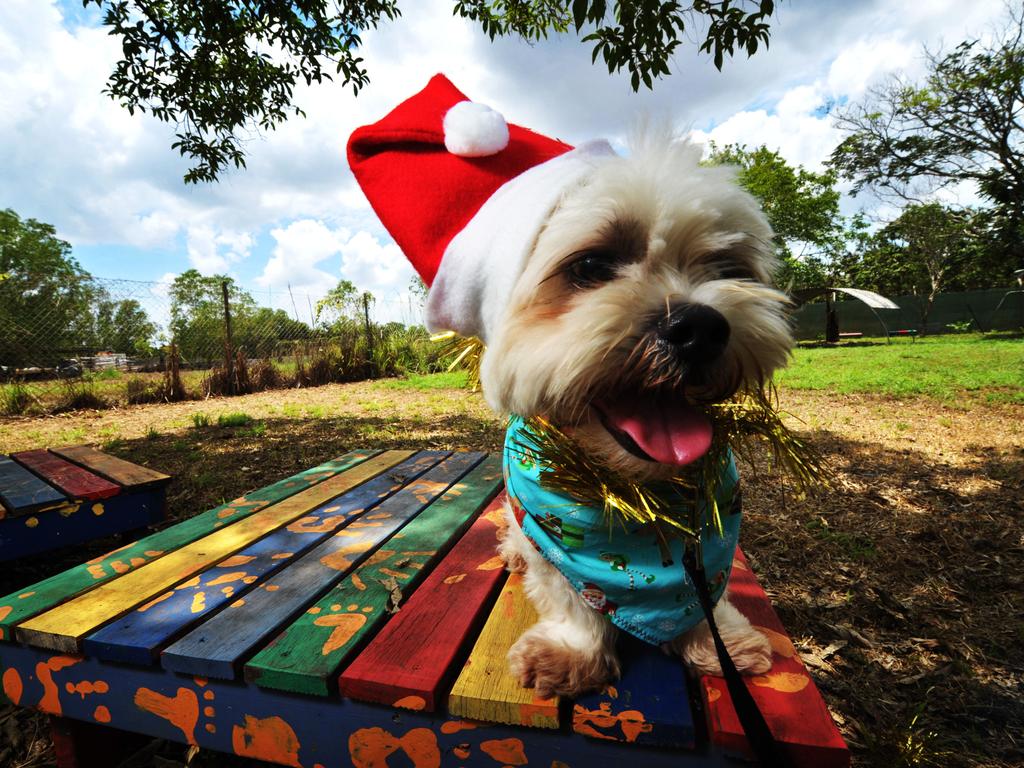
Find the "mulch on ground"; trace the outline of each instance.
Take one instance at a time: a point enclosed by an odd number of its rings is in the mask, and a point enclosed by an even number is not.
[[[786,492],[761,456],[745,472],[743,545],[854,752],[855,766],[1018,766],[1024,763],[1024,524],[1024,425],[1017,406],[974,403],[969,411],[924,398],[899,401],[887,397],[782,391],[783,407],[800,417],[792,422],[829,460],[837,472],[831,486],[801,500]],[[356,447],[499,449],[504,428],[477,396],[458,390],[393,389],[376,382],[257,394],[225,401],[148,406],[0,424],[0,452],[60,444],[67,435],[118,435],[105,449],[178,476],[169,490],[170,524]],[[0,706],[0,765],[27,768],[52,764],[53,757],[43,716]],[[112,540],[23,561],[0,572],[0,595],[9,592],[118,546]],[[139,758],[138,765],[173,767],[186,762],[186,747],[161,743]],[[246,412],[256,421],[240,427],[191,426],[193,413]],[[201,752],[191,765],[242,766],[254,763]]]

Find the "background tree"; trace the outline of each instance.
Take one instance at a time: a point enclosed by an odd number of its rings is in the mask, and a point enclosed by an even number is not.
[[[72,257],[70,245],[57,237],[54,227],[31,218],[22,220],[12,209],[0,210],[0,274],[5,275],[0,285],[0,365],[15,367],[53,365],[62,357],[72,356],[88,345],[92,330],[92,311],[97,292],[90,276]]]
[[[354,327],[365,327],[369,308],[376,300],[373,294],[367,291],[361,292],[350,280],[340,279],[337,285],[315,304],[315,322],[334,333]]]
[[[203,276],[193,268],[178,275],[169,287],[170,307],[170,328],[172,337],[185,361],[190,363],[207,362],[220,358],[224,353],[225,327],[222,284],[227,284],[230,309],[235,332],[240,333],[248,320],[254,313],[255,303],[251,295],[237,285],[233,279],[225,275]]]
[[[834,172],[814,173],[800,166],[793,168],[779,154],[763,145],[752,150],[740,145],[717,146],[712,142],[706,164],[737,166],[737,182],[759,199],[775,233],[775,246],[782,265],[775,278],[781,287],[817,287],[825,284],[829,278],[828,263],[841,242],[842,222],[839,212],[839,194],[835,188],[836,178]]]
[[[286,354],[290,348],[289,342],[308,340],[314,335],[309,324],[293,319],[285,310],[261,307],[252,312],[243,312],[234,328],[234,338],[236,347],[243,349],[248,356],[262,358]]]
[[[414,299],[421,309],[425,307],[429,289],[425,282],[418,275],[414,274],[410,279],[407,289],[409,293]]]
[[[357,288],[350,280],[340,279],[336,286],[315,304],[315,323],[327,327],[343,323],[353,323],[358,320],[362,311],[362,296]]]
[[[1013,272],[1022,266],[1017,253],[1006,247],[1003,217],[990,208],[964,210],[970,224],[968,235],[963,245],[965,255],[945,278],[945,291],[967,291],[994,288],[1006,288],[1013,284]]]
[[[935,202],[907,206],[899,217],[881,229],[873,238],[853,270],[855,284],[891,296],[910,293],[919,298],[921,310],[921,331],[926,332],[928,318],[935,299],[962,270],[964,265],[974,254],[973,218],[970,211],[952,209]]]
[[[91,343],[96,351],[108,351],[130,355],[151,356],[155,351],[152,344],[158,330],[138,301],[133,299],[115,301],[108,298],[102,298],[96,303],[95,316],[95,337]]]
[[[1000,37],[989,45],[977,40],[964,41],[947,54],[926,53],[928,73],[921,83],[898,77],[871,91],[862,103],[851,105],[837,113],[837,125],[851,134],[832,153],[832,166],[854,183],[854,193],[864,189],[918,203],[936,189],[970,181],[992,206],[991,227],[1019,267],[1024,261],[1024,155],[1020,150],[1024,128],[1020,119],[1024,103],[1024,4],[1014,9]]]
[[[357,93],[370,79],[358,53],[362,34],[400,16],[397,0],[195,0],[191,2],[165,2],[161,0],[82,0],[101,8],[110,33],[120,38],[123,58],[116,64],[105,91],[131,112],[140,110],[179,127],[173,147],[195,164],[185,174],[185,182],[214,181],[227,166],[245,166],[244,140],[251,131],[273,129],[290,115],[303,115],[292,99],[295,84],[337,79]],[[769,20],[775,9],[774,0],[694,0],[688,3],[659,0],[632,0],[610,3],[605,0],[456,0],[453,13],[478,23],[489,37],[516,35],[533,42],[572,29],[591,47],[594,62],[600,56],[611,72],[627,69],[634,90],[670,73],[669,63],[682,40],[703,38],[698,49],[711,54],[718,69],[737,49],[752,55],[769,40]]]

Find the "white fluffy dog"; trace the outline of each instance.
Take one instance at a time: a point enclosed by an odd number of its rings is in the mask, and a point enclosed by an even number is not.
[[[634,142],[630,156],[610,159],[564,195],[541,230],[513,289],[504,317],[489,339],[480,374],[485,397],[496,411],[528,417],[540,414],[569,433],[589,454],[615,472],[647,482],[678,474],[681,464],[692,460],[692,404],[719,402],[746,388],[757,388],[786,361],[792,344],[784,294],[772,288],[771,229],[755,200],[737,186],[730,168],[699,166],[699,147],[650,133]],[[524,572],[524,587],[541,618],[512,647],[508,657],[514,674],[540,696],[575,695],[601,686],[617,676],[616,629],[525,536],[509,509],[509,530],[500,548],[510,570]],[[748,673],[764,673],[771,665],[771,644],[723,596],[715,608],[716,621],[737,668]],[[702,672],[718,673],[719,662],[705,621],[664,645]]]
[[[678,653],[700,670],[718,671],[718,659],[693,588],[682,571],[682,541],[658,541],[648,525],[609,532],[602,510],[546,487],[539,462],[514,446],[538,416],[570,434],[592,460],[610,473],[647,484],[666,480],[707,453],[712,442],[712,424],[700,406],[760,387],[787,358],[792,343],[783,294],[769,286],[773,269],[770,227],[755,200],[736,185],[731,169],[700,166],[700,149],[653,130],[635,142],[629,157],[619,157],[606,141],[573,146],[514,124],[487,105],[470,100],[441,73],[377,122],[354,130],[348,145],[349,166],[380,219],[430,289],[426,307],[427,327],[481,339],[486,346],[480,377],[485,395],[497,412],[511,415],[505,453],[510,528],[500,548],[511,570],[525,571],[525,587],[541,618],[509,652],[513,671],[540,695],[574,695],[605,684],[619,672],[614,646],[616,627]],[[738,477],[731,459],[722,465],[714,489],[724,536],[702,531],[701,550],[719,628],[738,668],[756,674],[770,667],[770,642],[722,598],[738,534]],[[681,513],[693,510],[694,498],[661,496]]]

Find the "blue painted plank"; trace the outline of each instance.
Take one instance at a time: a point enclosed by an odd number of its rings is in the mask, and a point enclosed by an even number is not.
[[[690,747],[694,744],[695,732],[683,664],[677,656],[668,656],[659,649],[622,632],[619,639],[618,650],[622,666],[621,679],[600,692],[581,697],[575,703],[573,711],[573,728],[577,733],[596,738],[650,745],[681,747]]]
[[[696,753],[585,738],[569,730],[537,729],[461,721],[440,713],[419,712],[335,698],[298,696],[235,681],[182,677],[156,666],[134,667],[60,655],[28,647],[0,644],[0,679],[19,705],[86,722],[97,723],[237,756],[284,765],[335,768],[408,765],[495,768],[502,765],[533,766],[537,768],[636,765],[645,768],[725,768],[730,765],[713,746]]]
[[[6,561],[146,527],[161,520],[165,509],[165,489],[151,488],[122,494],[99,502],[84,502],[31,515],[0,519],[0,562]]]
[[[69,499],[62,493],[39,478],[27,469],[6,456],[0,456],[0,499],[11,516],[19,516],[70,505]]]
[[[255,587],[255,583],[280,570],[350,521],[376,505],[449,455],[446,451],[423,451],[384,473],[309,512],[305,516],[267,536],[104,627],[83,639],[84,654],[107,660],[141,664],[154,663],[159,649],[228,603],[242,597]]]
[[[234,677],[243,659],[258,648],[263,640],[273,636],[363,560],[375,549],[483,459],[483,453],[456,453],[377,507],[363,519],[350,524],[282,571],[260,589],[253,591],[167,648],[160,657],[163,667],[179,672],[229,679]]]

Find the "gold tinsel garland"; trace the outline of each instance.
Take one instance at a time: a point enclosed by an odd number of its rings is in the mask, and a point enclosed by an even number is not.
[[[545,468],[542,482],[550,488],[602,508],[610,524],[623,523],[666,525],[668,530],[688,538],[695,538],[705,521],[695,518],[701,508],[716,531],[721,532],[721,519],[717,501],[718,484],[730,450],[750,461],[754,444],[759,441],[767,444],[776,469],[788,476],[799,495],[828,480],[828,470],[817,451],[789,429],[766,392],[759,391],[752,394],[743,394],[730,401],[704,407],[713,427],[712,445],[705,455],[678,475],[667,480],[643,484],[624,478],[588,457],[574,440],[545,419],[536,417],[526,420],[528,445],[523,445]],[[695,502],[685,506],[685,517],[680,517],[680,505],[670,503],[681,496]]]
[[[440,353],[441,358],[448,357],[451,361],[446,370],[450,372],[456,369],[465,369],[468,373],[467,385],[473,393],[480,390],[480,369],[481,359],[484,348],[483,342],[478,337],[463,337],[452,331],[446,331],[432,335],[430,340],[442,345]]]
[[[646,484],[624,478],[588,456],[570,436],[542,417],[525,419],[527,429],[521,433],[529,443],[520,446],[545,467],[542,483],[549,488],[602,508],[610,525],[617,523],[651,524],[662,535],[661,524],[687,539],[696,540],[706,521],[696,518],[701,507],[716,531],[721,532],[721,518],[717,503],[717,487],[730,450],[751,463],[755,443],[762,442],[768,446],[776,470],[789,477],[797,494],[801,495],[828,481],[829,472],[820,454],[784,424],[773,388],[760,388],[751,392],[742,393],[731,400],[703,407],[712,425],[712,445],[704,456],[675,477]],[[432,337],[448,345],[447,353],[453,357],[449,371],[459,367],[469,370],[472,390],[479,389],[480,362],[484,346],[478,338],[464,338],[450,332]],[[685,517],[680,517],[679,506],[669,500],[680,497],[692,499]]]

